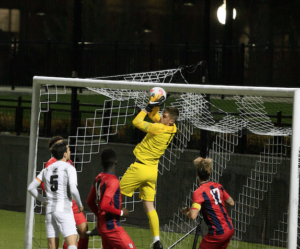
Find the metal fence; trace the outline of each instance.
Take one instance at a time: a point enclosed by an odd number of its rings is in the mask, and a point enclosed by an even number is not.
[[[181,45],[159,45],[151,44],[147,45],[127,44],[93,44],[84,42],[80,43],[75,57],[72,43],[37,42],[20,42],[16,40],[12,42],[0,42],[0,86],[31,86],[33,75],[65,77],[71,77],[74,65],[74,58],[78,58],[77,65],[79,78],[86,78],[116,75],[130,73],[142,72],[175,68],[181,65],[193,65],[204,59],[202,47],[187,44]],[[300,51],[300,47],[274,47],[271,43],[264,46],[247,46],[243,45],[237,46],[211,46],[209,53],[209,80],[210,84],[231,85],[289,87],[296,87],[300,85]],[[188,79],[190,83],[201,82],[200,75],[195,74]]]
[[[29,104],[31,101],[22,99],[22,97],[18,97],[18,99],[9,99],[2,97],[0,101],[5,104],[0,104],[0,131],[6,133],[18,135],[29,135],[30,131],[30,115],[31,108]],[[71,103],[65,102],[57,102],[54,107],[51,107],[48,112],[42,112],[40,117],[39,130],[39,137],[50,137],[60,135],[66,138],[70,136],[71,128]],[[127,124],[118,127],[115,135],[109,135],[109,142],[136,144],[141,141],[145,134],[141,131],[128,124],[132,121],[134,117],[127,117]],[[76,110],[76,127],[81,127],[88,126],[93,127],[93,123],[86,123],[87,118],[94,116],[94,108],[102,109],[104,105],[98,104],[88,104],[77,101],[78,103],[78,110]],[[255,154],[263,146],[265,141],[258,141],[259,137],[250,133],[250,135],[243,131],[243,135],[240,139],[239,146],[236,150],[241,153],[251,153]],[[282,111],[279,111],[275,114],[268,114],[267,116],[273,119],[274,125],[281,127],[289,127],[293,116],[289,115],[282,115]],[[187,149],[198,149],[200,145],[200,139],[202,135],[199,129],[194,129],[194,132],[188,145]],[[210,141],[216,141],[216,133],[212,132],[208,132],[207,136]],[[109,111],[103,115],[108,118],[103,122],[113,123],[113,120],[109,120],[110,114]],[[224,113],[213,111],[212,115],[221,115]],[[230,115],[238,116],[239,113],[230,112]],[[257,145],[255,146],[251,146],[250,140]],[[125,113],[120,113],[120,115],[125,115]],[[114,133],[111,129],[110,134]],[[62,108],[61,106],[64,106],[68,108]],[[106,130],[104,134],[108,133]]]

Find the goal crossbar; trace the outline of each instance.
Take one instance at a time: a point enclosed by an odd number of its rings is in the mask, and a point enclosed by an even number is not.
[[[129,89],[149,91],[152,87],[156,86],[163,87],[166,91],[173,92],[201,93],[210,94],[235,95],[252,95],[282,97],[293,97],[293,103],[292,138],[290,177],[289,200],[288,235],[288,248],[291,249],[297,248],[298,205],[299,193],[299,181],[298,162],[300,143],[300,89],[296,88],[280,88],[258,87],[225,86],[209,85],[187,84],[159,83],[145,82],[133,82],[102,80],[86,79],[70,78],[46,77],[36,76],[33,78],[32,95],[31,115],[30,134],[29,156],[28,165],[28,176],[27,180],[29,185],[36,175],[36,169],[38,125],[39,105],[39,93],[41,85],[48,85],[74,87],[91,87],[117,89]],[[32,249],[34,210],[34,203],[33,198],[27,191],[26,204],[26,211],[25,232],[24,249]]]
[[[70,78],[51,77],[47,77],[35,76],[33,79],[33,85],[38,84],[46,84],[59,86],[76,87],[90,87],[118,89],[127,89],[142,90],[147,91],[153,87],[162,87],[168,92],[176,92],[199,93],[212,94],[235,95],[245,95],[245,91],[248,95],[271,96],[276,97],[294,97],[294,93],[298,88],[282,88],[260,87],[232,86],[210,85],[188,84],[161,83],[145,82],[131,82],[125,81],[103,80],[90,79]]]

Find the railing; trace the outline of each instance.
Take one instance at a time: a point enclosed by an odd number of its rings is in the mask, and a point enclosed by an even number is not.
[[[296,87],[300,85],[300,47],[274,47],[271,43],[264,46],[246,46],[242,44],[238,46],[211,46],[209,60],[209,82],[213,84],[230,85],[290,87]],[[131,44],[92,44],[83,42],[79,44],[78,65],[78,77],[85,78],[123,74],[175,68],[181,65],[194,65],[203,59],[202,47],[188,44],[180,45],[161,45],[151,44],[147,45]],[[49,41],[42,43],[14,41],[10,42],[0,42],[0,86],[31,86],[33,75],[65,77],[72,77],[73,57],[72,43],[55,43]],[[201,83],[200,73],[196,72],[192,74],[186,74],[190,83]]]
[[[30,113],[31,107],[27,104],[32,102],[28,100],[22,100],[22,96],[16,100],[0,98],[0,102],[14,103],[16,105],[0,104],[0,128],[1,132],[9,132],[18,135],[29,135],[30,132],[29,127]],[[71,117],[71,104],[66,102],[58,102],[54,105],[59,105],[70,106],[70,109],[56,108],[52,108],[47,112],[41,112],[40,123],[39,136],[44,137],[51,137],[55,135],[60,135],[67,138],[70,134],[71,122],[70,115]],[[110,136],[110,142],[129,143],[137,144],[144,136],[143,132],[139,131],[138,129],[134,129],[132,125],[118,127],[118,132],[116,136]],[[90,118],[94,116],[94,109],[102,109],[104,105],[80,103],[78,100],[77,119],[78,127],[86,126],[85,125],[86,118]],[[291,126],[292,115],[282,115],[282,111],[278,111],[277,114],[266,115],[271,118],[276,126]],[[251,136],[242,136],[238,150],[241,153],[245,153],[250,150],[252,150],[250,145],[247,145],[247,139],[255,140],[256,139],[255,135]],[[200,140],[200,131],[195,128],[195,132],[192,136],[188,148],[194,149],[199,148]],[[212,141],[215,139],[215,134],[211,132],[208,135]],[[212,111],[212,115],[220,115],[225,113]],[[91,107],[91,110],[80,110],[82,107]],[[228,114],[237,116],[240,113],[230,112]],[[283,123],[283,118],[288,124]],[[110,116],[109,111],[106,117]],[[24,106],[25,103],[29,106]],[[109,122],[108,118],[106,121]]]

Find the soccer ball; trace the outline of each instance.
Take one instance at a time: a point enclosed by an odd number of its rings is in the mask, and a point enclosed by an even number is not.
[[[161,98],[165,99],[163,101],[163,102],[165,101],[167,97],[165,96],[167,95],[165,90],[163,88],[159,87],[155,87],[151,89],[150,92],[150,100],[154,102],[155,101],[156,101],[158,100],[154,97],[158,94],[162,96]]]

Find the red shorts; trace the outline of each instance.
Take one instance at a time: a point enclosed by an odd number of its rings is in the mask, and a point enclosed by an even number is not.
[[[83,223],[87,222],[87,221],[84,214],[82,212],[78,213],[77,211],[79,211],[78,207],[75,201],[74,202],[74,198],[73,201],[72,208],[75,220],[76,226],[77,226]]]
[[[84,214],[82,212],[78,213],[76,212],[78,211],[74,212],[73,212],[75,220],[76,226],[77,226],[83,223],[87,222],[87,221]]]
[[[117,228],[112,230],[102,231],[99,228],[98,230],[101,236],[103,249],[136,249],[136,248],[133,242],[129,236],[123,228],[124,227],[119,227]]]
[[[234,228],[232,228],[232,229],[225,232],[224,234],[220,235],[212,235],[208,234],[203,238],[199,247],[199,249],[226,249],[234,233]]]

